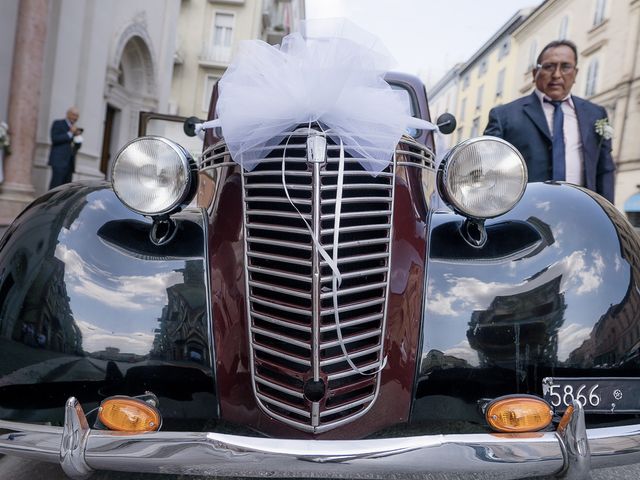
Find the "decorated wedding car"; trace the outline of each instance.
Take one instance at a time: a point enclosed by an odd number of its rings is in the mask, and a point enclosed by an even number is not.
[[[450,115],[431,122],[425,89],[416,77],[380,73],[383,54],[350,38],[287,36],[281,49],[249,41],[214,90],[208,121],[187,120],[184,128],[204,137],[204,149],[195,157],[168,137],[142,136],[125,145],[113,163],[110,182],[66,184],[36,199],[9,227],[0,241],[0,454],[59,464],[70,478],[81,479],[98,470],[240,477],[419,478],[451,472],[463,478],[517,478],[555,474],[564,478],[585,478],[591,468],[640,462],[640,243],[628,222],[608,201],[583,188],[563,183],[527,183],[526,167],[517,149],[492,136],[467,139],[444,153],[433,147],[456,122]]]

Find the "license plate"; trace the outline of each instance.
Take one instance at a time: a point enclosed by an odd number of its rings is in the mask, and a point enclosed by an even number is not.
[[[574,400],[580,401],[586,413],[640,413],[640,378],[631,377],[611,378],[571,378],[547,377],[542,380],[543,396],[554,408],[558,412],[565,411]]]

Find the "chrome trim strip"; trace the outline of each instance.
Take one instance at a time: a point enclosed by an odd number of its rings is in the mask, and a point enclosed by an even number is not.
[[[286,261],[289,263],[311,267],[311,262],[307,260],[293,258],[275,254],[267,254],[253,251],[249,251],[247,255],[250,257],[255,258]]]
[[[218,168],[225,167],[234,167],[238,165],[234,162],[224,162],[215,164],[212,165],[208,165],[199,169],[200,172],[206,172],[204,171],[214,170]]]
[[[277,399],[268,396],[261,393],[257,393],[257,397],[262,400],[272,405],[275,405],[283,409],[296,414],[302,417],[311,418],[311,413],[308,411],[296,408],[281,401]],[[287,420],[291,420],[285,418]]]
[[[375,395],[371,395],[354,401],[350,401],[349,403],[334,408],[328,409],[320,413],[321,417],[327,416],[347,410],[351,409],[358,406],[371,402],[375,399]]]
[[[85,452],[90,430],[88,423],[82,408],[76,398],[72,397],[67,400],[65,407],[65,417],[62,438],[60,444],[60,464],[65,473],[70,477],[76,479],[84,479],[89,477],[93,473],[93,469],[88,465],[85,459]]]
[[[291,213],[272,210],[249,209],[245,212],[250,215],[254,215],[271,216],[275,215],[282,218],[296,218],[294,219],[300,218],[300,215],[296,213]],[[307,214],[302,214],[302,217],[307,220],[311,220],[311,216]]]
[[[286,272],[278,270],[269,269],[262,267],[259,268],[255,267],[247,267],[248,271],[253,272],[259,272],[264,274],[271,275],[279,276],[295,280],[302,282],[310,282],[311,280],[307,277]],[[308,313],[306,310],[304,313]],[[296,311],[292,313],[297,313]]]
[[[357,318],[340,324],[344,328],[374,321],[380,320],[383,318],[383,314],[376,314],[368,316],[359,318]],[[335,330],[336,328],[335,324],[331,325],[322,326],[321,331],[323,333]]]
[[[565,463],[563,471],[559,472],[560,477],[570,480],[581,480],[589,477],[591,453],[589,445],[583,408],[580,402],[573,400],[573,406],[574,412],[565,413],[563,419],[556,433],[559,439],[565,458]]]
[[[388,209],[384,210],[372,211],[374,210],[363,212],[349,212],[341,214],[341,219],[364,218],[374,216],[389,216],[390,214]],[[322,217],[326,220],[330,220],[335,218],[335,214],[327,214]]]
[[[256,376],[256,380],[257,382],[284,393],[292,396],[300,398],[304,398],[304,395],[298,391],[292,390],[277,383],[268,381],[261,377]]]
[[[342,289],[337,292],[337,295],[340,296],[363,292],[380,289],[381,288],[386,287],[386,282],[380,282],[376,283],[373,283],[361,286]],[[331,298],[332,293],[330,292],[320,294],[320,298],[323,299]],[[370,273],[368,270],[363,270],[358,272],[361,275],[366,275]]]
[[[268,322],[274,324],[282,326],[304,332],[308,333],[311,331],[310,327],[292,322],[288,322],[280,319],[270,317],[267,315],[256,312],[253,313],[254,317]]]
[[[281,175],[281,170],[260,170],[258,171],[245,172],[244,175],[249,178],[254,177],[258,177],[258,178],[271,175],[273,176],[277,175]],[[286,173],[286,176],[295,176],[304,177],[308,176],[308,173],[304,171],[290,171]],[[281,164],[281,156],[278,160]]]
[[[351,176],[362,176],[364,172],[356,170],[344,170],[344,177]],[[324,170],[321,175],[323,178],[332,177],[337,177],[337,171],[330,171]],[[375,178],[392,178],[392,173],[383,171],[377,174]]]
[[[306,366],[310,367],[311,363],[308,360],[299,358],[289,354],[286,354],[272,348],[267,348],[254,342],[252,343],[253,349],[262,351],[271,355],[281,358]]]
[[[308,309],[301,309],[274,303],[267,300],[264,300],[259,297],[251,296],[251,302],[255,302],[265,306],[269,306],[271,308],[280,310],[285,312],[303,315],[309,315]]]
[[[275,231],[303,235],[307,236],[309,232],[305,229],[292,227],[286,227],[277,225],[273,225],[258,223],[251,223],[248,228],[255,229],[259,229]]]
[[[345,378],[356,375],[357,373],[350,369],[348,369],[341,372],[331,374],[327,377],[331,381],[340,379]],[[367,364],[360,367],[359,368],[361,371],[366,372],[370,370],[378,369],[380,366],[380,362],[376,361],[375,363]]]
[[[308,298],[309,295],[309,291],[300,291],[292,289],[287,290],[287,289],[281,287],[277,287],[272,285],[261,282],[251,280],[249,283],[250,287],[254,287],[272,290],[277,292],[282,293],[291,297]]]
[[[257,185],[245,185],[245,189],[251,190],[252,189],[273,189],[278,190],[282,189],[282,184],[262,183]],[[303,191],[307,192],[312,190],[312,187],[308,185],[301,185],[293,183],[289,184],[288,182],[287,188],[290,192],[293,191]]]
[[[206,299],[206,312],[205,319],[207,323],[207,337],[209,344],[209,366],[212,372],[214,380],[214,387],[217,400],[218,397],[218,391],[216,379],[217,379],[217,369],[214,331],[213,327],[214,323],[212,301],[213,296],[212,287],[210,263],[209,236],[209,229],[208,216],[204,208],[200,208],[200,212],[202,216],[203,244],[203,264]],[[220,417],[220,402],[216,400],[215,405],[216,416]]]
[[[382,350],[383,345],[381,344],[376,345],[376,346],[350,353],[350,357],[353,359],[359,358]],[[345,361],[344,356],[340,355],[336,357],[327,358],[320,363],[323,367],[334,364],[343,362]]]
[[[342,263],[359,262],[365,260],[369,260],[376,259],[385,258],[390,254],[386,253],[378,253],[374,254],[370,254],[354,256],[346,257],[338,259],[338,264]],[[323,265],[327,263],[323,262]]]
[[[360,240],[356,240],[348,242],[341,243],[342,248],[358,247],[374,245],[383,244],[389,244],[389,238],[376,238],[374,239]]]
[[[343,312],[355,310],[368,307],[379,304],[384,302],[384,299],[378,297],[378,299],[362,302],[357,302],[343,307],[339,307],[338,312]],[[324,315],[330,315],[334,313],[334,308],[324,310]]]
[[[247,240],[249,244],[254,243],[259,243],[288,248],[292,248],[309,251],[311,250],[311,246],[307,244],[303,244],[279,240],[266,239],[261,237],[253,237]]]
[[[353,190],[364,188],[374,190],[383,190],[388,191],[389,187],[388,185],[373,183],[370,184],[366,183],[360,183],[356,184],[346,184],[342,187],[344,191]],[[321,191],[333,191],[338,188],[334,185],[327,185],[320,187]]]
[[[282,341],[292,344],[304,349],[310,350],[310,346],[309,343],[297,340],[287,336],[269,331],[262,329],[258,327],[252,326],[251,328],[251,332],[256,333],[263,336]]]
[[[321,356],[320,333],[322,304],[320,298],[322,290],[322,280],[320,254],[316,241],[312,241],[312,286],[311,293],[312,307],[311,314],[312,350],[311,354],[312,374],[313,381],[320,381],[320,360]],[[316,152],[319,134],[309,135],[307,142],[308,146],[307,155],[307,161],[312,165],[312,184],[313,188],[312,221],[313,236],[319,243],[322,228],[321,195],[321,179],[320,172],[327,160],[327,151],[326,138],[322,138],[322,151]],[[318,402],[312,402],[311,426],[315,428],[319,426],[319,415],[313,411],[319,408]],[[316,159],[317,153],[321,154],[321,158]]]
[[[351,336],[343,337],[344,343],[346,345],[360,340],[367,339],[374,337],[380,336],[380,331],[377,329],[373,330],[367,331],[366,332]],[[331,341],[323,343],[323,348],[328,348],[337,346],[341,343],[337,340],[333,340],[335,341]]]
[[[289,204],[289,201],[285,198],[276,198],[259,196],[251,197],[251,202],[267,202],[278,203]],[[295,199],[296,204],[305,205],[311,205],[311,200]]]
[[[343,280],[360,276],[364,274],[370,275],[371,274],[385,273],[386,271],[386,267],[377,267],[379,268],[368,269],[361,271],[356,271],[348,273],[342,274],[342,278]]]
[[[384,202],[389,203],[393,203],[393,199],[389,197],[378,197],[369,196],[365,197],[345,197],[341,200],[343,204],[366,203],[368,204],[373,202],[380,203]],[[336,200],[328,199],[323,201],[323,204],[328,205],[334,204]]]
[[[514,434],[453,434],[355,440],[297,440],[260,438],[209,432],[152,432],[137,434],[91,430],[86,433],[86,441],[78,443],[76,455],[90,469],[128,472],[228,476],[343,478],[412,479],[430,474],[454,473],[458,479],[475,479],[479,478],[510,479],[557,474],[566,479],[586,478],[590,450],[591,467],[599,468],[632,464],[640,461],[640,424],[585,430],[583,410],[578,406],[567,420],[567,431]],[[0,420],[0,430],[8,432],[0,434],[0,453],[51,463],[60,463],[60,448],[65,436],[63,428]],[[84,415],[81,407],[75,404],[73,409],[81,419]],[[82,473],[67,472],[73,479],[85,478]],[[575,460],[573,451],[582,457]]]

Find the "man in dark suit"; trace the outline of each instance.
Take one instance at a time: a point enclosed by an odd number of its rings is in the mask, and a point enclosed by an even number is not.
[[[81,135],[82,130],[75,125],[79,117],[79,111],[74,107],[70,107],[64,119],[55,120],[52,124],[50,133],[52,146],[50,151],[48,164],[52,167],[52,173],[49,190],[63,184],[71,181],[73,172],[75,167],[75,157],[76,153],[80,147],[82,139]]]
[[[575,44],[567,40],[553,41],[545,46],[539,55],[533,71],[533,79],[536,87],[533,93],[509,103],[492,109],[484,134],[499,137],[511,143],[522,153],[528,168],[528,177],[530,182],[553,180],[565,181],[587,187],[614,202],[614,175],[615,167],[611,154],[611,141],[609,132],[596,132],[596,123],[609,125],[605,108],[570,94],[577,72],[577,50]]]

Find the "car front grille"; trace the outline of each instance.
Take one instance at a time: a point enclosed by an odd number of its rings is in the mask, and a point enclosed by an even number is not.
[[[287,136],[252,172],[243,171],[247,283],[252,375],[257,402],[269,415],[299,429],[319,433],[353,420],[367,411],[376,398],[379,386],[379,372],[384,360],[383,341],[388,280],[393,201],[394,172],[393,163],[375,177],[352,158],[345,158],[338,244],[338,268],[343,281],[337,289],[339,331],[335,320],[332,281],[334,272],[320,252],[323,248],[329,256],[333,256],[333,240],[340,147],[328,140],[326,162],[318,165],[307,161],[307,129]],[[286,195],[282,179],[283,155],[286,186],[290,199]]]
[[[336,290],[339,329],[334,314],[333,272],[321,252],[332,257],[338,171],[340,147],[327,138],[326,158],[317,163],[308,151],[308,138],[317,136],[317,130],[302,129],[282,134],[279,143],[265,151],[254,151],[261,160],[253,171],[242,170],[244,221],[246,295],[251,375],[256,402],[271,417],[303,431],[321,433],[357,419],[373,406],[380,387],[380,373],[385,363],[384,348],[396,167],[417,167],[426,173],[422,178],[426,201],[433,188],[434,156],[425,146],[406,136],[398,143],[395,160],[376,176],[365,171],[358,161],[346,152],[338,242],[338,268],[343,281]],[[220,180],[218,168],[232,165],[227,145],[222,142],[209,147],[203,155],[199,171],[216,184]]]

